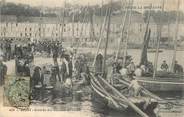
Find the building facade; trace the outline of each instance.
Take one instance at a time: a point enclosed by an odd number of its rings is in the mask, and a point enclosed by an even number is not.
[[[3,38],[23,38],[21,39],[27,38],[39,40],[44,39],[52,39],[54,40],[63,39],[66,41],[71,41],[72,38],[76,39],[80,39],[83,41],[93,41],[97,40],[100,36],[100,32],[102,27],[104,17],[98,18],[100,17],[95,17],[95,18],[93,26],[88,22],[83,23],[79,22],[75,22],[73,23],[65,21],[64,23],[55,19],[55,22],[52,21],[54,20],[50,20],[52,22],[48,22],[49,20],[43,21],[38,18],[33,20],[33,18],[27,22],[19,22],[15,20],[17,19],[13,17],[11,21],[2,21],[0,24],[0,37]],[[130,25],[131,26],[125,25],[125,32],[129,34],[128,42],[131,44],[138,44],[138,45],[142,44],[146,28],[146,24],[143,19],[141,15],[135,15],[131,18],[131,22]],[[121,32],[123,21],[124,18],[119,16],[112,16],[112,18],[110,28],[110,41],[113,43],[117,44],[118,42],[118,38],[121,38]],[[173,38],[175,31],[175,24],[171,24],[169,25],[164,25],[162,29],[162,37]],[[155,44],[157,37],[158,30],[158,26],[155,24],[153,20],[150,23],[149,27],[151,30],[151,39],[150,43]],[[184,25],[180,23],[178,35],[179,33],[178,39],[180,39],[180,37],[184,36]],[[93,27],[94,35],[94,40],[89,38],[91,38],[91,27]],[[102,37],[106,36],[107,27],[105,27],[103,34],[102,32]]]

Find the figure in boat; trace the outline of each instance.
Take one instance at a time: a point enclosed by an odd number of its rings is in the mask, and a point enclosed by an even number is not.
[[[164,60],[162,64],[161,63],[161,68],[162,70],[167,72],[169,67],[165,60]]]
[[[138,82],[136,78],[134,77],[133,76],[130,84],[128,88],[129,92],[129,95],[132,96],[137,97],[138,96],[142,96],[140,95],[141,91],[141,87]]]
[[[182,65],[181,65],[177,63],[179,62],[175,61],[174,69],[174,73],[178,73],[179,74],[183,73],[183,69]]]

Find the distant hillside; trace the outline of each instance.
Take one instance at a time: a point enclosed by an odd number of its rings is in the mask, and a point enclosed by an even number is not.
[[[6,4],[2,6],[1,10],[1,14],[4,15],[13,15],[18,17],[19,16],[31,16],[35,17],[42,16],[49,16],[47,17],[52,16],[52,17],[55,16],[57,15],[53,13],[54,14],[44,14],[40,12],[40,9],[33,7],[32,7],[28,5],[22,4],[6,3]]]
[[[40,7],[32,7],[28,5],[22,4],[7,3],[1,7],[1,14],[4,15],[13,15],[18,17],[22,16],[27,17],[27,16],[32,17],[41,17],[39,16],[46,17],[61,17],[64,15],[72,20],[72,17],[74,13],[75,21],[83,21],[85,15],[87,18],[88,19],[84,21],[89,21],[90,17],[90,13],[96,14],[94,15],[97,16],[101,16],[101,17],[105,16],[106,11],[110,4],[105,4],[102,6],[97,5],[93,6],[87,6],[83,7],[79,5],[72,6],[71,4],[67,4],[66,8],[65,9],[65,14],[63,14],[63,8],[57,8],[59,9],[53,8],[44,8],[44,10]],[[175,22],[177,13],[176,11],[171,11],[162,13],[161,11],[153,11],[155,10],[151,11],[151,15],[156,23],[159,23],[161,20],[161,23],[171,23]],[[113,2],[112,6],[113,10],[112,15],[115,16],[121,16],[126,11],[121,11],[122,3],[120,2]],[[184,13],[182,12],[180,12],[180,22],[184,22]],[[143,15],[144,16],[144,20],[145,22],[148,16],[148,11],[145,11]],[[133,11],[133,14],[136,15],[142,15],[142,14],[136,11]]]

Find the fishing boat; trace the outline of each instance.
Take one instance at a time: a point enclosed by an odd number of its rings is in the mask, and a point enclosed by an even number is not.
[[[172,64],[172,71],[166,72],[168,71],[157,71],[157,64],[159,53],[159,41],[161,37],[161,26],[159,26],[159,33],[160,31],[159,37],[157,41],[158,42],[156,52],[154,64],[154,72],[150,73],[147,73],[142,76],[137,78],[141,85],[147,89],[151,91],[159,92],[166,91],[183,91],[184,87],[184,74],[182,73],[174,73],[173,67],[175,62],[176,56],[177,44],[176,42],[178,41],[175,41],[175,45],[173,59]],[[148,29],[149,21],[148,21],[146,30],[144,38],[143,46],[142,51],[140,65],[144,65],[147,66],[143,63],[148,62],[147,57],[147,52],[148,44],[150,39],[150,35],[151,31]],[[177,30],[178,28],[178,17],[177,15],[176,28]],[[176,30],[174,39],[177,40],[177,33],[178,31]],[[179,8],[179,1],[178,3],[178,10]],[[163,3],[164,5],[164,2]]]
[[[107,34],[105,40],[105,44],[103,60],[102,70],[101,74],[92,72],[90,74],[91,83],[90,83],[93,90],[93,102],[96,102],[97,105],[101,105],[101,108],[108,108],[106,107],[120,111],[126,112],[127,111],[129,112],[133,110],[143,117],[153,116],[154,114],[154,109],[157,108],[158,102],[156,99],[146,93],[143,94],[146,94],[139,97],[131,96],[130,96],[127,90],[127,88],[129,84],[125,82],[121,84],[121,89],[119,89],[110,83],[109,83],[107,79],[112,79],[105,73],[107,73],[107,69],[108,65],[106,65],[107,52],[110,28],[111,15],[112,9],[112,5],[106,12],[106,16],[104,20],[106,22],[103,24],[107,24]],[[102,38],[100,38],[96,55],[93,63],[93,67],[94,67],[99,50],[102,40]],[[129,23],[127,24],[130,24],[130,21],[132,9],[130,10],[129,11]],[[133,3],[134,2],[130,0],[128,4],[127,2],[127,5],[132,5]],[[127,16],[128,9],[126,6],[126,13],[125,15]],[[103,32],[105,26],[103,25],[101,33],[102,32]],[[111,1],[111,6],[112,4],[112,0]],[[126,19],[127,18],[125,18],[124,23]]]
[[[150,97],[150,95],[146,95],[139,97],[129,96],[127,92],[127,86],[126,82],[120,86],[124,90],[120,90],[122,91],[116,89],[113,85],[109,84],[105,79],[99,76],[95,76],[91,75],[91,86],[94,92],[93,101],[95,100],[98,105],[100,104],[101,106],[101,108],[106,108],[107,106],[112,109],[125,112],[132,112],[133,110],[137,112],[139,114],[144,117],[156,115],[154,113],[154,109],[156,109],[158,104],[158,101]],[[145,92],[144,94],[146,94]]]

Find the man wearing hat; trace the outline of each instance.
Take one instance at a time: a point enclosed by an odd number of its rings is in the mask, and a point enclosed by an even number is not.
[[[132,77],[134,75],[135,69],[135,65],[133,61],[132,60],[128,66],[127,65],[129,76],[130,77]]]
[[[161,69],[164,71],[168,71],[168,67],[169,69],[168,65],[165,60],[164,60],[161,66]]]

